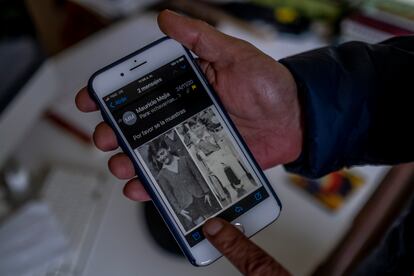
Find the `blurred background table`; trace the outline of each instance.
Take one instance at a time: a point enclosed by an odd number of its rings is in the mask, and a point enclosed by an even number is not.
[[[75,93],[86,84],[90,75],[103,66],[163,36],[156,24],[156,12],[142,11],[138,4],[134,13],[123,16],[128,10],[122,10],[110,15],[97,8],[94,21],[99,32],[85,30],[84,39],[77,43],[49,44],[45,61],[0,115],[0,127],[3,131],[0,140],[0,168],[6,168],[11,160],[36,176],[32,179],[41,179],[57,168],[75,168],[97,172],[105,178],[105,204],[99,205],[102,210],[99,220],[93,221],[93,235],[87,237],[92,241],[85,250],[84,259],[75,274],[85,275],[213,275],[238,275],[237,271],[223,258],[206,268],[194,268],[185,260],[165,252],[154,243],[145,224],[142,205],[126,199],[122,194],[122,183],[108,174],[106,167],[106,161],[109,155],[98,152],[89,141],[94,127],[101,119],[99,114],[82,114],[75,109],[74,100]],[[341,275],[356,264],[380,237],[411,193],[412,166],[407,165],[391,169],[387,167],[364,167],[359,170],[367,182],[347,199],[344,206],[333,212],[326,209],[307,194],[290,184],[282,166],[267,170],[266,174],[282,201],[283,211],[279,220],[252,238],[295,275]],[[299,35],[283,33],[262,23],[249,24],[222,11],[215,13],[213,9],[204,14],[205,19],[213,22],[219,30],[248,41],[275,59],[330,44],[325,36],[307,30]],[[34,17],[40,17],[40,26],[48,22],[32,3]],[[92,1],[75,1],[71,11],[76,12],[79,4],[94,6]],[[176,1],[181,9],[194,9],[190,1]],[[383,215],[372,215],[380,209]],[[76,191],[71,196],[76,197]]]

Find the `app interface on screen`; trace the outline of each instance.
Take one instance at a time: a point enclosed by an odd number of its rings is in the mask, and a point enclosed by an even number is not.
[[[201,228],[203,222],[214,215],[231,221],[247,211],[266,198],[268,194],[237,145],[201,82],[185,57],[181,56],[148,74],[103,98],[121,130],[148,174],[156,185],[157,190],[168,207],[190,246],[194,246],[204,238]]]

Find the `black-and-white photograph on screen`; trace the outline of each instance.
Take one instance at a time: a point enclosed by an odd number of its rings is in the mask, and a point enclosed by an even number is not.
[[[221,206],[225,207],[237,201],[242,197],[258,187],[258,185],[253,178],[251,173],[247,170],[234,146],[217,117],[213,112],[212,108],[208,108],[187,120],[176,127],[177,131],[184,142],[190,153],[212,188],[213,192],[220,202]]]
[[[153,175],[182,225],[184,230],[188,231],[195,227],[216,213],[221,210],[221,206],[186,149],[176,131],[173,129],[161,135],[137,149]]]

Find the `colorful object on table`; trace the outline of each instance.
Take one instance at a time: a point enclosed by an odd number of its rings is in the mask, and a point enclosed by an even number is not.
[[[278,23],[279,22],[283,24],[291,24],[295,22],[300,18],[300,14],[294,9],[287,7],[284,7],[276,9],[274,11],[275,20],[276,19]]]
[[[333,22],[337,20],[341,15],[346,5],[341,1],[317,0],[309,0],[305,1],[301,0],[254,0],[250,2],[257,4],[273,8],[289,8],[294,10],[312,20],[320,20],[324,21]]]
[[[326,207],[331,210],[337,210],[342,206],[349,195],[364,184],[365,182],[363,177],[354,171],[346,170],[335,172],[319,179],[309,179],[296,175],[289,175],[290,182],[296,186],[300,187],[315,198]]]
[[[298,10],[289,6],[269,6],[258,3],[258,4],[251,2],[232,2],[218,5],[219,8],[236,17],[248,21],[261,21],[275,27],[279,32],[283,32],[297,34],[307,30],[309,26],[309,20],[302,15]]]

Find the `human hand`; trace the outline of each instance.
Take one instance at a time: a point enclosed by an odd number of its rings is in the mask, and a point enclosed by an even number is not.
[[[163,11],[158,18],[159,26],[164,33],[186,46],[199,56],[201,67],[210,82],[219,95],[226,109],[257,160],[263,169],[276,165],[293,161],[299,156],[302,148],[302,135],[301,116],[296,85],[292,76],[286,68],[248,43],[221,33],[203,22],[180,16],[168,11]],[[208,240],[244,274],[251,275],[290,275],[287,271],[271,257],[247,238],[230,224],[220,219],[215,218],[206,222],[203,229]],[[134,200],[144,201],[150,198],[137,178],[131,160],[123,153],[118,153],[110,158],[108,165],[111,172],[120,179],[130,179],[124,187],[124,194]],[[115,134],[107,124],[103,122],[97,125],[93,137],[95,145],[103,151],[111,151],[116,149],[118,145]],[[76,98],[77,105],[80,110],[86,112],[97,111],[97,106],[84,88],[78,94]],[[191,220],[188,211],[182,209],[181,214],[187,219]],[[216,226],[217,220],[222,227]]]
[[[217,248],[242,274],[251,276],[255,275],[266,276],[270,275],[277,276],[286,276],[291,274],[262,249],[251,241],[232,225],[224,220],[218,218],[214,218],[209,220],[204,224],[203,229],[204,234],[211,244]]]
[[[221,33],[204,22],[178,15],[169,11],[163,11],[158,18],[158,22],[162,31],[188,48],[198,55],[200,65],[210,83],[218,94],[223,104],[257,160],[263,169],[276,165],[294,161],[300,154],[302,147],[302,139],[301,112],[298,99],[296,83],[288,69],[247,42]]]
[[[201,68],[216,91],[256,159],[263,169],[279,164],[287,163],[295,160],[300,154],[302,147],[302,137],[301,114],[295,82],[290,72],[282,65],[246,42],[221,33],[202,21],[196,20],[181,16],[169,11],[163,11],[158,18],[159,27],[164,33],[186,46],[199,56]],[[131,160],[123,153],[118,153],[111,157],[108,163],[110,171],[120,179],[130,179],[125,186],[124,191],[125,195],[134,200],[144,201],[150,198],[137,178]],[[106,123],[102,122],[96,126],[93,138],[96,146],[103,151],[111,151],[118,147],[116,136],[112,130]],[[97,107],[84,88],[77,95],[76,102],[79,109],[85,112],[96,111]]]

